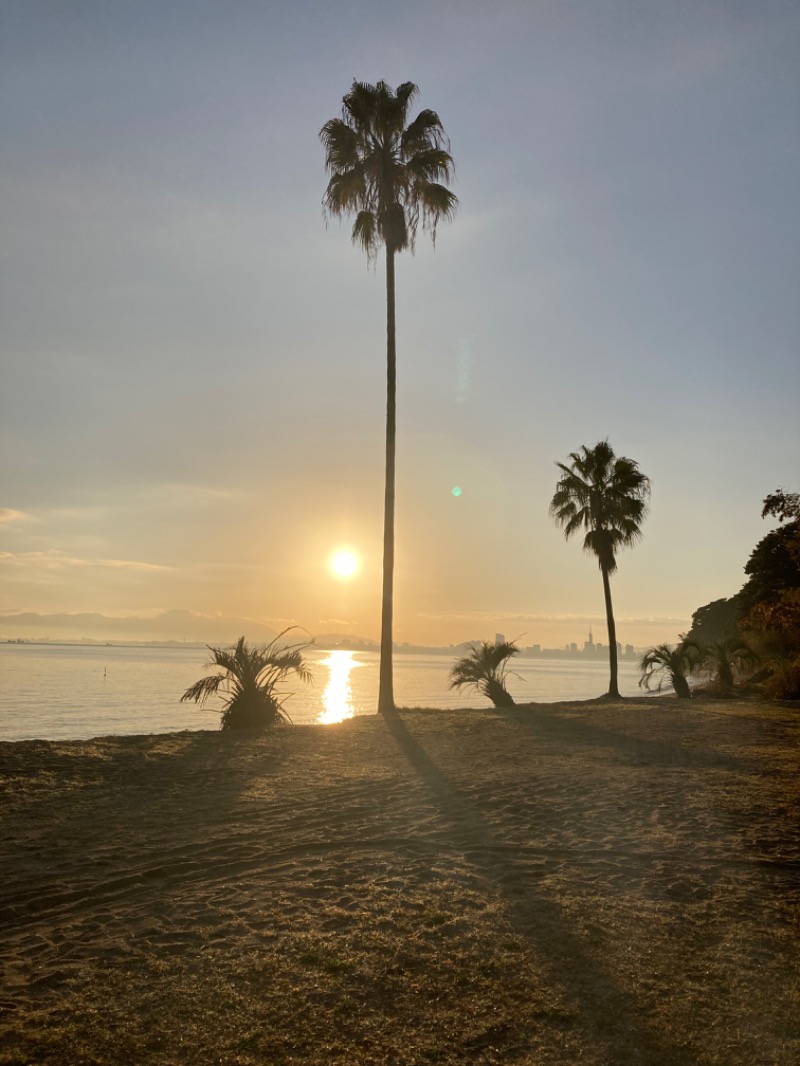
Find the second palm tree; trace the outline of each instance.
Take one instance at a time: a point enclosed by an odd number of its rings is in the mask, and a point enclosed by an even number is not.
[[[619,698],[616,631],[611,597],[610,576],[617,568],[616,556],[619,549],[633,544],[641,535],[641,523],[646,513],[650,486],[649,479],[639,471],[637,463],[625,457],[617,457],[606,439],[590,449],[582,445],[580,452],[570,453],[570,464],[556,463],[562,473],[550,505],[550,514],[562,528],[567,539],[578,531],[585,530],[583,548],[597,557],[602,576],[608,630],[610,675],[608,697]]]
[[[419,221],[435,241],[437,222],[453,217],[458,198],[442,183],[452,178],[454,167],[447,138],[437,113],[423,109],[407,126],[408,110],[419,89],[411,82],[402,83],[395,92],[382,80],[374,85],[355,81],[343,99],[342,116],[326,123],[320,132],[330,178],[322,203],[330,216],[356,215],[351,237],[373,260],[381,247],[385,248],[387,317],[387,396],[381,649],[378,711],[385,713],[394,710],[392,662],[396,408],[395,285],[394,255],[413,246]]]

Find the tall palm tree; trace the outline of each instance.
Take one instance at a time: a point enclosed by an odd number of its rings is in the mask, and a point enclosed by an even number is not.
[[[373,85],[356,81],[343,98],[342,117],[329,120],[320,131],[330,178],[322,201],[327,216],[356,215],[351,238],[374,261],[381,247],[385,250],[387,321],[387,398],[381,647],[379,712],[394,710],[392,663],[396,413],[395,254],[413,248],[419,222],[435,242],[437,223],[442,219],[449,220],[455,213],[458,198],[442,183],[451,179],[455,170],[448,141],[437,112],[425,109],[407,124],[409,108],[419,88],[411,82],[402,83],[395,92],[382,80]]]
[[[222,672],[205,676],[184,692],[180,702],[193,701],[202,705],[209,696],[223,691],[225,704],[221,719],[221,729],[239,729],[268,728],[290,720],[276,694],[276,686],[293,673],[303,681],[311,681],[311,675],[302,652],[309,646],[308,642],[281,646],[280,641],[288,630],[284,630],[269,645],[249,647],[243,635],[232,650],[208,646],[211,656],[208,665],[220,667]]]
[[[569,465],[562,463],[555,464],[562,472],[549,508],[550,514],[562,529],[567,539],[581,530],[585,531],[583,548],[597,557],[602,576],[609,643],[610,677],[608,696],[619,699],[617,642],[611,595],[610,577],[617,569],[616,555],[620,548],[632,545],[641,537],[641,524],[646,513],[650,487],[649,479],[639,471],[637,463],[627,458],[616,456],[608,441],[603,440],[590,449],[582,445],[580,452],[571,452]]]
[[[514,641],[488,642],[472,642],[469,652],[457,660],[450,671],[450,688],[459,688],[466,685],[474,687],[488,697],[496,707],[505,707],[514,706],[514,701],[507,689],[505,682],[507,674],[508,660],[520,652]]]
[[[682,641],[676,646],[662,644],[649,648],[643,655],[640,662],[641,677],[638,685],[650,691],[651,682],[656,674],[660,675],[656,690],[661,691],[665,681],[671,685],[677,697],[683,699],[690,699],[692,694],[688,681],[688,676],[698,663],[700,655],[698,646],[692,642]]]

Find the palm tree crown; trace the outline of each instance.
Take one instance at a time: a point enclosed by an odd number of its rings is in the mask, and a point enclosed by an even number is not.
[[[218,694],[222,690],[225,694],[221,722],[221,729],[252,728],[266,728],[290,720],[276,696],[276,686],[293,673],[303,681],[311,681],[311,675],[302,652],[310,645],[306,642],[280,647],[279,642],[288,630],[284,630],[269,645],[248,647],[243,635],[232,650],[207,646],[212,656],[208,665],[220,667],[222,672],[203,677],[183,693],[180,702],[193,701],[202,705],[210,695]]]
[[[413,249],[419,220],[435,242],[438,220],[452,218],[458,199],[442,182],[452,180],[455,166],[449,152],[449,144],[437,112],[425,108],[406,126],[409,107],[419,89],[411,82],[402,83],[395,92],[382,80],[373,85],[356,81],[343,99],[342,117],[329,120],[320,131],[330,179],[322,201],[326,212],[333,216],[356,214],[351,238],[373,259],[382,244],[391,252]]]
[[[584,531],[583,548],[596,556],[602,574],[609,643],[610,680],[608,696],[619,698],[616,634],[609,577],[617,568],[616,556],[620,548],[632,545],[641,535],[641,524],[646,514],[650,487],[649,479],[639,471],[637,463],[627,458],[617,457],[606,439],[590,449],[582,445],[580,452],[570,453],[570,464],[556,463],[561,473],[549,510],[556,523],[561,526],[567,539],[579,532]]]
[[[597,557],[600,567],[610,574],[617,569],[616,555],[620,548],[633,545],[641,536],[641,524],[646,514],[650,485],[649,479],[639,471],[637,463],[625,457],[617,457],[607,440],[599,442],[592,450],[582,445],[581,451],[569,454],[570,464],[556,463],[562,474],[550,505],[550,514],[562,528],[567,539],[585,529],[583,548]]]

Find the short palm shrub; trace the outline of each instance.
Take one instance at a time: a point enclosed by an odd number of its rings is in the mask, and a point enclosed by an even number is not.
[[[662,644],[649,648],[643,655],[640,662],[641,677],[638,684],[649,692],[656,677],[655,691],[661,692],[665,684],[669,684],[678,698],[687,699],[692,696],[688,678],[700,658],[700,651],[697,645],[686,641],[682,641],[676,646]]]
[[[520,651],[514,642],[499,641],[501,642],[473,642],[468,653],[456,660],[450,672],[450,688],[473,687],[488,697],[496,707],[506,707],[515,706],[514,701],[507,689],[505,682],[508,671],[508,661]]]
[[[210,695],[220,695],[225,703],[221,713],[221,729],[266,729],[291,721],[276,693],[277,686],[293,674],[306,683],[312,680],[303,652],[310,646],[310,641],[281,646],[280,641],[289,630],[284,630],[269,645],[248,647],[244,637],[240,638],[232,650],[208,646],[211,656],[208,666],[220,667],[220,672],[203,677],[183,693],[180,702],[193,701],[202,705]]]
[[[699,652],[698,670],[710,678],[710,682],[706,689],[710,694],[718,696],[729,696],[733,694],[736,681],[743,672],[755,666],[758,661],[758,656],[750,646],[738,637],[728,637],[721,640],[698,646]]]

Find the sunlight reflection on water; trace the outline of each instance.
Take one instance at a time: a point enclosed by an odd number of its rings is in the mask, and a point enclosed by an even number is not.
[[[329,653],[329,657],[321,661],[320,665],[328,667],[329,679],[322,696],[323,710],[317,719],[319,724],[331,724],[340,722],[355,715],[350,676],[352,670],[362,664],[355,659],[352,651],[334,650]]]

